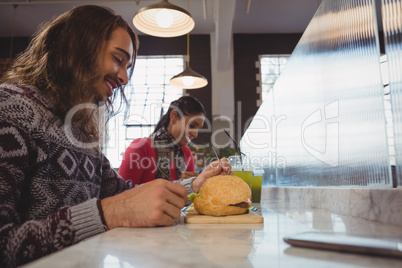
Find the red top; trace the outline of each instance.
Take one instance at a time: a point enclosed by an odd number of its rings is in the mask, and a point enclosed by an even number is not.
[[[155,179],[157,167],[157,155],[154,146],[153,148],[149,137],[135,139],[125,151],[121,165],[119,169],[119,175],[123,177],[126,180],[131,180],[133,186],[151,181]],[[195,172],[194,160],[190,149],[186,146],[181,146],[185,159],[186,167],[186,171]],[[177,180],[175,162],[170,162],[170,169],[171,181]]]

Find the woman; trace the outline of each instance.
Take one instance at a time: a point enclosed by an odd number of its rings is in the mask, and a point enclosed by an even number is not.
[[[127,149],[123,156],[123,160],[118,173],[126,180],[131,181],[133,185],[138,185],[160,178],[180,183],[185,179],[191,178],[193,185],[193,191],[197,192],[199,187],[195,186],[201,184],[201,178],[197,179],[197,173],[195,173],[194,160],[191,151],[187,145],[190,141],[198,136],[198,130],[203,126],[206,114],[204,107],[197,99],[189,96],[184,96],[174,101],[170,105],[167,113],[162,116],[155,128],[153,134],[148,137],[140,138],[134,140]]]

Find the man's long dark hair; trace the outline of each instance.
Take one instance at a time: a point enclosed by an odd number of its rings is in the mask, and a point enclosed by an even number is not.
[[[40,90],[44,95],[52,101],[56,110],[56,114],[63,120],[69,110],[75,106],[83,103],[94,102],[95,90],[93,86],[95,82],[100,79],[102,62],[100,57],[103,44],[108,40],[115,29],[120,27],[127,31],[131,38],[134,50],[132,62],[134,64],[139,44],[137,36],[124,19],[109,8],[91,5],[77,7],[61,15],[48,24],[42,26],[40,30],[34,35],[27,49],[16,58],[12,67],[7,71],[2,79],[1,83],[13,83],[34,86]],[[100,136],[96,111],[84,109],[74,117],[72,122],[80,127],[85,135],[90,140],[99,140]],[[113,114],[113,107],[112,103],[117,94],[121,93],[121,103],[127,102],[123,92],[124,86],[120,85],[119,90],[115,90],[112,99],[106,99],[106,108],[109,114]],[[133,66],[129,71],[128,78],[132,76]]]

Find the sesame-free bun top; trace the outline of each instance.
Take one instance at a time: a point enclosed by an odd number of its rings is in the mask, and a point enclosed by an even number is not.
[[[209,178],[201,187],[199,192],[201,196],[194,199],[194,206],[198,213],[206,215],[221,216],[241,214],[245,213],[248,208],[251,204],[251,191],[248,185],[239,177],[232,175],[220,175]]]

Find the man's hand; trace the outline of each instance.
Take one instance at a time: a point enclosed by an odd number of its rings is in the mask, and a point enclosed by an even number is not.
[[[117,227],[143,227],[166,226],[172,225],[175,219],[179,217],[181,213],[181,209],[187,202],[187,194],[185,186],[161,179],[157,179],[134,188],[114,196],[101,200],[102,207],[106,223],[109,229]]]

